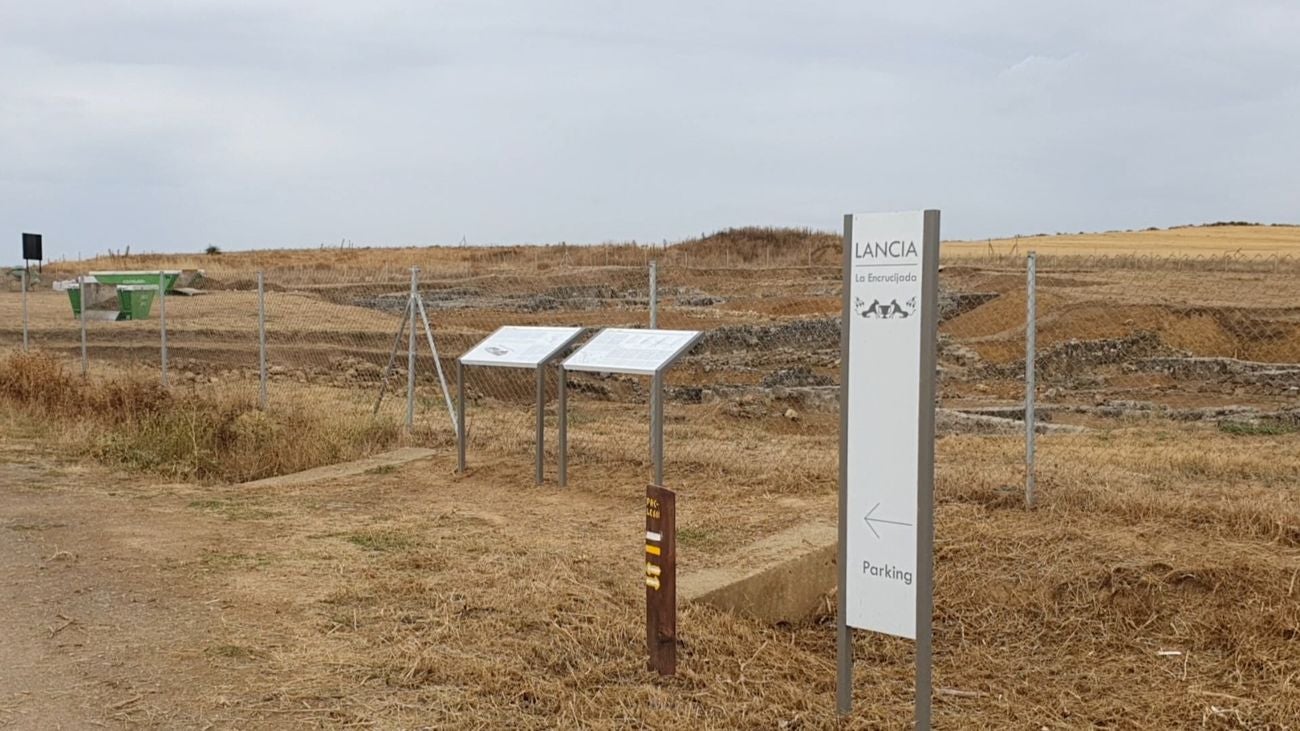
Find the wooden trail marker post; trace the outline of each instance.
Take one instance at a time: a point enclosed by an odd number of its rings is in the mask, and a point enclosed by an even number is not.
[[[646,526],[645,571],[647,624],[647,637],[649,668],[664,676],[674,675],[676,667],[676,560],[675,493],[667,488],[651,485],[646,490]]]

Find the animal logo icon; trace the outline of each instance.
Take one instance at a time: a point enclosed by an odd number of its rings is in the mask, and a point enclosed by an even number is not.
[[[868,306],[862,298],[855,298],[856,309],[859,315],[864,318],[891,319],[905,319],[916,313],[916,298],[912,297],[902,304],[895,298],[884,304],[879,298],[874,299]]]

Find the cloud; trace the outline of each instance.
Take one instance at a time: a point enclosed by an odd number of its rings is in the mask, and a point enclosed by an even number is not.
[[[755,223],[834,228],[843,212],[940,206],[948,236],[975,237],[1044,231],[1141,227],[1217,219],[1284,220],[1294,217],[1300,149],[1291,128],[1297,116],[1300,14],[1283,2],[1039,3],[1017,0],[915,4],[741,2],[632,4],[569,0],[548,3],[460,0],[430,2],[150,1],[15,3],[0,15],[0,231],[41,230],[58,254],[124,246],[158,249],[313,245],[346,237],[361,243],[670,240],[728,226]]]

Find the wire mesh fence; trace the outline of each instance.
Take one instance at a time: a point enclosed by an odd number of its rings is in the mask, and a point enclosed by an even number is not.
[[[123,320],[97,315],[85,321],[86,360],[91,376],[153,370],[161,379],[165,331],[168,384],[175,389],[211,390],[272,408],[310,408],[348,419],[411,423],[414,441],[449,450],[456,440],[450,405],[458,357],[503,324],[646,328],[650,319],[649,261],[658,259],[657,317],[660,328],[700,330],[703,338],[665,377],[666,481],[751,486],[771,494],[833,489],[836,477],[841,279],[835,237],[811,237],[790,251],[761,245],[690,254],[628,246],[493,249],[448,256],[432,253],[389,266],[289,266],[210,272],[197,284],[201,294],[170,292],[142,319]],[[1037,261],[1034,429],[1043,491],[1077,479],[1079,459],[1088,461],[1094,486],[1118,479],[1167,479],[1169,467],[1143,466],[1140,451],[1097,448],[1108,441],[1174,430],[1182,440],[1237,432],[1288,434],[1296,426],[1300,387],[1300,264],[1287,258],[1042,256]],[[947,255],[940,275],[939,467],[962,478],[951,490],[989,500],[1019,501],[1026,474],[1026,373],[1030,292],[1025,257]],[[649,377],[573,372],[569,376],[569,461],[574,483],[614,470],[649,478]],[[465,369],[469,464],[531,473],[536,431],[536,374],[526,369],[471,367]],[[81,360],[82,326],[65,292],[41,283],[25,293],[9,282],[0,294],[0,349],[28,345]],[[547,480],[554,479],[557,459],[557,368],[543,371]]]
[[[1292,259],[1235,257],[1045,258],[1040,261],[1037,365],[1039,412],[1048,422],[1038,444],[1038,471],[1044,490],[1057,500],[1125,511],[1151,510],[1153,493],[1162,502],[1177,499],[1190,520],[1202,520],[1216,508],[1199,500],[1228,482],[1245,481],[1247,490],[1271,491],[1269,475],[1241,459],[1242,437],[1254,438],[1251,447],[1289,453],[1300,418],[1300,270]],[[1280,531],[1278,520],[1262,514],[1241,523],[1247,532]],[[1258,506],[1271,505],[1278,496],[1261,494]]]

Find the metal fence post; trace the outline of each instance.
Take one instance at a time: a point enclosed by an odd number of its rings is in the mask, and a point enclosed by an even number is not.
[[[649,305],[650,329],[657,329],[657,260],[651,260],[649,263]]]
[[[158,288],[159,292],[160,314],[161,358],[161,382],[164,387],[169,385],[168,372],[168,351],[166,317],[166,295],[165,272],[160,271]]]
[[[415,387],[416,335],[415,320],[417,316],[416,305],[418,267],[411,267],[411,275],[410,294],[408,304],[408,314],[411,324],[408,341],[407,406],[405,426],[408,432],[412,431],[414,423]]]
[[[29,329],[28,306],[28,274],[25,268],[21,275],[22,299],[23,351],[25,352],[29,350]]]
[[[78,276],[78,294],[80,305],[80,328],[81,350],[81,369],[83,378],[88,375],[87,335],[86,324],[86,314],[88,306],[84,276]]]
[[[260,271],[257,274],[258,315],[259,359],[259,407],[265,409],[268,403],[266,325],[265,312],[264,272]]]
[[[1036,387],[1036,252],[1029,252],[1027,259],[1027,306],[1025,378],[1026,384],[1025,407],[1026,443],[1026,473],[1025,494],[1026,506],[1032,508],[1035,504],[1035,491]]]

